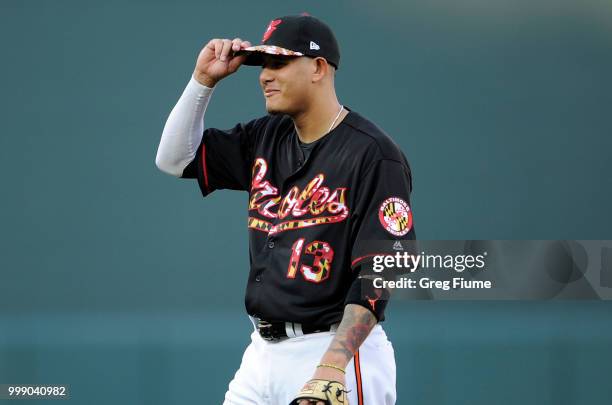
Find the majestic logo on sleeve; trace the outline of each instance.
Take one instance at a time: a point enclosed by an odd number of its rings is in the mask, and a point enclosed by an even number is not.
[[[262,42],[266,42],[274,31],[276,30],[276,27],[282,22],[281,18],[276,20],[272,20],[269,24],[263,36],[262,41]]]
[[[379,209],[379,220],[385,230],[395,236],[402,236],[408,233],[412,227],[412,213],[407,203],[401,199],[396,197],[392,197],[385,200],[381,205]]]
[[[296,186],[292,187],[284,197],[280,196],[277,188],[268,181],[264,179],[268,169],[266,160],[259,158],[254,162],[249,207],[249,211],[255,211],[270,221],[249,216],[248,227],[273,234],[288,230],[304,228],[324,224],[336,223],[344,220],[348,217],[349,211],[346,205],[346,188],[338,188],[333,191],[323,185],[324,175],[318,174],[301,190]]]

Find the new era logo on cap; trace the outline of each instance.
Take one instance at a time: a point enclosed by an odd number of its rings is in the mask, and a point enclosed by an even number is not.
[[[310,41],[310,50],[319,50],[320,48],[320,46],[316,43],[312,41]]]

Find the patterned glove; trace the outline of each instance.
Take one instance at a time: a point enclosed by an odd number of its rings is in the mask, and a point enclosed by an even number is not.
[[[322,401],[327,405],[348,405],[348,400],[346,396],[347,392],[344,385],[338,382],[318,379],[313,379],[306,383],[306,384],[300,391],[294,400],[288,405],[298,405],[300,400]]]

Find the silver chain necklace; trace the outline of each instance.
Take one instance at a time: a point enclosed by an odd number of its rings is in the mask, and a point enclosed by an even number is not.
[[[330,132],[336,123],[336,122],[340,116],[344,108],[344,107],[342,104],[339,111],[329,128],[326,134]],[[305,158],[304,152],[302,149],[302,157]]]
[[[344,108],[342,104],[340,107],[340,109],[337,115],[333,121],[327,132],[328,134],[331,131],[334,126],[336,122],[340,116]]]

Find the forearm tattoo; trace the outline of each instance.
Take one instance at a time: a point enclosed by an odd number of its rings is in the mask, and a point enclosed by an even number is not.
[[[367,309],[359,305],[350,304],[345,307],[344,315],[335,336],[327,352],[343,355],[347,364],[367,337],[372,329],[377,323],[375,316]]]

